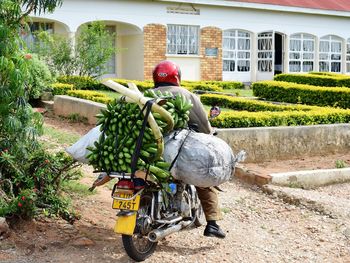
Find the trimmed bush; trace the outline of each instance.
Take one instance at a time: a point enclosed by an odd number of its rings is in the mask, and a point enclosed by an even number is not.
[[[57,81],[61,83],[70,84],[74,85],[74,89],[79,90],[103,90],[107,89],[105,86],[98,81],[88,76],[59,76],[57,79]]]
[[[282,105],[270,103],[266,102],[235,97],[222,95],[210,94],[205,94],[200,97],[202,103],[206,105],[212,106],[214,105],[235,110],[244,111],[256,112],[261,111],[308,111],[320,108],[315,106],[295,105]]]
[[[113,100],[114,99],[110,98],[104,94],[100,93],[96,91],[80,90],[72,90],[67,92],[67,95],[83,99],[89,100],[106,104]]]
[[[253,112],[241,111],[224,112],[210,121],[212,126],[220,128],[229,128],[252,127],[279,126],[287,126],[310,125],[323,124],[346,123],[350,122],[350,110],[325,108],[319,108],[319,110],[307,111],[299,111],[267,112]]]
[[[187,89],[190,91],[198,90],[205,91],[223,92],[223,89],[217,85],[212,84],[208,84],[204,82],[192,82],[182,81],[181,84],[182,87]]]
[[[131,82],[135,84],[141,92],[142,92],[148,89],[154,88],[153,82],[146,81],[132,80],[122,79],[108,78],[126,87],[128,87],[127,83]],[[102,83],[101,85],[103,85]]]
[[[286,82],[274,81],[263,81],[261,82],[257,82],[252,85],[253,90],[253,94],[258,97],[273,101],[293,103],[298,103],[310,105],[325,106],[337,107],[346,108],[350,108],[350,89],[337,87],[332,88],[326,87],[314,87],[316,86],[298,84]]]
[[[234,81],[205,81],[206,84],[210,84],[218,86],[222,88],[223,89],[244,89],[245,87],[243,83],[242,82]]]
[[[68,91],[70,91],[74,89],[74,85],[70,84],[58,83],[54,83],[50,86],[50,90],[51,90],[53,95],[66,95]]]
[[[350,87],[350,78],[349,76],[332,73],[329,73],[325,74],[280,74],[275,76],[273,80],[280,81],[291,82],[300,84],[304,84],[316,86],[327,87]]]

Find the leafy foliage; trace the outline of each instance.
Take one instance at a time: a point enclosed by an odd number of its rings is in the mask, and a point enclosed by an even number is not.
[[[77,39],[77,43],[74,51],[72,40],[64,36],[55,34],[50,34],[44,31],[40,31],[36,33],[37,37],[39,41],[32,47],[32,52],[36,53],[47,62],[52,73],[56,75],[70,75],[77,74],[80,76],[89,76],[95,78],[107,73],[107,62],[116,51],[113,44],[113,40],[115,36],[106,30],[106,25],[100,21],[96,21],[89,24],[83,25]]]
[[[46,64],[38,59],[37,55],[32,55],[32,57],[29,62],[28,65],[29,75],[27,92],[28,92],[29,99],[37,99],[41,96],[43,91],[47,89],[48,89],[54,80],[49,69]]]
[[[346,123],[350,121],[350,110],[332,108],[330,107],[323,107],[300,105],[291,105],[275,104],[266,102],[221,95],[202,95],[201,100],[204,104],[211,105],[215,105],[231,109],[232,111],[223,112],[217,117],[211,120],[211,124],[216,127],[221,128],[255,127],[272,126],[283,126],[306,125],[325,124],[342,123]]]
[[[280,81],[291,82],[301,84],[305,84],[314,86],[329,87],[350,87],[350,78],[349,76],[332,73],[326,73],[320,72],[322,73],[302,74],[280,74],[275,76],[273,80]]]
[[[107,67],[106,63],[115,52],[115,48],[113,46],[113,39],[115,35],[108,32],[104,23],[100,21],[96,21],[88,25],[83,25],[79,36],[77,42],[77,46],[76,50],[77,56],[77,62],[78,66],[77,70],[80,76],[90,76],[97,77],[102,75],[107,72]]]
[[[66,216],[66,207],[59,194],[60,188],[63,181],[72,179],[76,173],[72,170],[73,162],[62,154],[50,154],[44,151],[36,138],[42,131],[42,118],[40,114],[34,112],[28,102],[29,95],[36,96],[38,90],[45,86],[50,79],[48,75],[43,77],[47,72],[43,65],[30,55],[24,53],[22,43],[17,30],[24,25],[26,16],[31,12],[38,14],[52,10],[61,3],[61,0],[0,0],[0,131],[0,216],[20,216],[28,219],[33,216],[37,208],[46,207],[56,213]]]
[[[53,75],[71,75],[75,73],[76,67],[76,61],[74,57],[73,45],[71,39],[57,34],[52,35],[45,31],[35,32],[38,40],[30,50],[35,53],[48,64],[49,68]]]
[[[263,81],[261,82],[257,82],[252,85],[254,95],[272,101],[294,103],[301,103],[309,105],[326,106],[338,107],[345,108],[350,108],[350,88],[332,87],[317,87],[313,86],[279,81]]]

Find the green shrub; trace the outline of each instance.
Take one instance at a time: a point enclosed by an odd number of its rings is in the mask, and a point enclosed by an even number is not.
[[[204,83],[208,84],[215,85],[223,89],[244,89],[245,87],[243,83],[242,82],[234,81],[204,81]]]
[[[315,75],[327,76],[340,77],[349,77],[349,75],[342,74],[338,73],[330,72],[308,72],[308,74]]]
[[[51,83],[50,90],[51,90],[53,95],[65,95],[69,92],[67,91],[73,90],[74,86],[75,85],[70,84],[58,83],[53,83],[52,85]]]
[[[291,82],[301,84],[305,84],[314,86],[331,87],[350,87],[350,76],[343,75],[332,73],[321,73],[317,74],[280,74],[275,76],[273,80],[280,81]]]
[[[67,95],[83,99],[89,100],[106,104],[113,100],[113,99],[102,93],[96,91],[82,90],[71,90],[67,92]]]
[[[318,87],[307,85],[276,81],[263,81],[261,82],[257,82],[252,85],[253,90],[253,94],[258,97],[273,101],[295,103],[301,103],[309,105],[326,106],[338,107],[345,108],[350,108],[350,89],[337,87],[332,88],[326,87]]]
[[[189,82],[183,81],[181,84],[182,87],[187,89],[190,91],[200,90],[201,91],[210,91],[219,92],[223,92],[223,89],[220,87],[216,85],[212,84],[207,84],[203,82]]]
[[[105,86],[98,81],[88,76],[59,76],[57,79],[57,81],[61,83],[70,84],[74,85],[74,89],[79,90],[105,90],[106,88]]]
[[[319,110],[305,111],[294,111],[272,112],[255,112],[241,111],[223,112],[217,117],[210,121],[212,126],[220,128],[230,128],[253,127],[276,126],[287,126],[310,125],[323,124],[346,123],[350,122],[350,110],[325,108]]]
[[[29,97],[29,99],[38,99],[42,95],[43,91],[49,87],[52,82],[53,84],[53,78],[50,71],[48,67],[43,61],[39,60],[38,56],[36,55],[31,55],[31,59],[29,59],[28,68],[29,72],[29,76],[27,89]]]
[[[260,101],[248,99],[239,98],[230,96],[223,95],[209,94],[205,94],[200,97],[203,104],[211,106],[214,105],[235,110],[255,112],[260,111],[293,111],[297,110],[306,111],[317,109],[319,108],[314,106],[296,105],[282,105],[276,104]]]
[[[118,83],[126,87],[128,87],[127,83],[131,82],[135,84],[141,92],[144,92],[145,90],[154,88],[154,86],[153,82],[147,81],[131,80],[125,79],[109,78],[110,79],[113,81]]]

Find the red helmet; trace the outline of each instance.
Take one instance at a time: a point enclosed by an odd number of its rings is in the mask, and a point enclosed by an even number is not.
[[[153,73],[153,80],[156,87],[160,84],[168,84],[178,86],[180,86],[181,78],[181,72],[179,66],[174,63],[170,61],[162,61],[154,68]]]

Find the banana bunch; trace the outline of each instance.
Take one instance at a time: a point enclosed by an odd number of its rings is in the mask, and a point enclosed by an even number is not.
[[[101,125],[100,129],[101,133],[99,140],[94,143],[94,147],[88,148],[91,152],[88,156],[89,162],[96,171],[103,171],[109,173],[113,171],[131,173],[131,160],[136,146],[136,142],[140,132],[144,118],[144,116],[137,104],[133,103],[128,103],[122,100],[115,100],[109,103],[106,110],[102,110],[101,113],[96,116],[98,120],[96,125]],[[163,181],[170,177],[169,166],[171,165],[162,159],[154,160],[157,152],[157,144],[151,128],[147,125],[144,134],[140,153],[140,157],[137,163],[137,169],[143,170],[148,168],[152,174],[156,176],[158,180]],[[186,127],[189,117],[189,109],[193,106],[181,95],[164,94],[160,92],[153,92],[150,90],[145,93],[145,97],[160,98],[167,97],[167,102],[162,106],[173,116],[176,129]],[[167,124],[163,119],[161,115],[157,113],[152,113],[162,133],[165,134],[170,131],[166,130]]]
[[[146,92],[145,90],[144,96],[152,98],[167,98],[167,102],[162,106],[165,109],[170,113],[173,118],[174,122],[174,129],[180,129],[185,128],[187,127],[187,123],[189,119],[189,114],[190,110],[193,106],[190,100],[187,99],[184,95],[180,94],[174,94],[168,91],[164,92],[151,90],[147,90]]]

